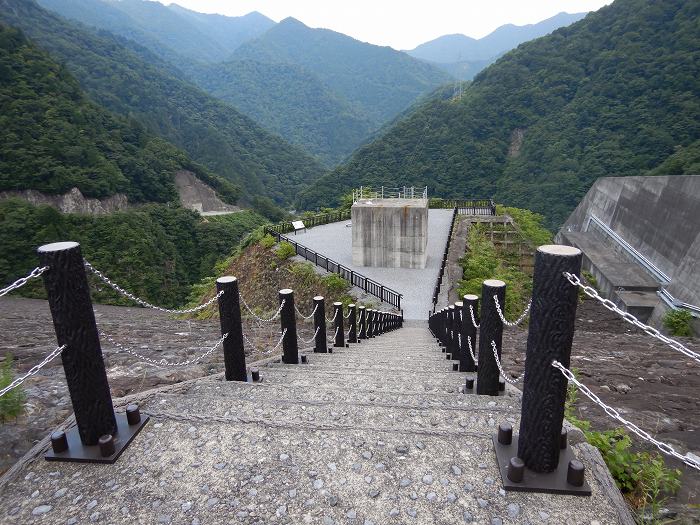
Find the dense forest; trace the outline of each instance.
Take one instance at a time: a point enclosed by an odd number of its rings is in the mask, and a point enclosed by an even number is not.
[[[251,120],[228,105],[208,95],[181,79],[182,74],[146,49],[105,32],[98,34],[83,26],[63,19],[44,10],[32,0],[0,0],[0,20],[23,30],[26,35],[50,53],[55,60],[65,64],[91,98],[111,111],[142,123],[147,130],[159,135],[187,152],[192,159],[242,187],[246,197],[259,194],[270,197],[279,203],[288,203],[297,190],[324,172],[322,166],[304,151],[265,131]]]
[[[522,45],[479,74],[461,97],[454,97],[454,89],[442,89],[375,141],[358,150],[349,162],[304,191],[298,203],[305,208],[331,203],[354,185],[428,184],[430,195],[475,197],[494,196],[499,201],[543,213],[549,227],[557,227],[599,176],[645,175],[681,147],[688,146],[700,137],[700,34],[697,30],[700,3],[677,0],[650,3],[642,0],[619,0],[582,20],[545,37]]]

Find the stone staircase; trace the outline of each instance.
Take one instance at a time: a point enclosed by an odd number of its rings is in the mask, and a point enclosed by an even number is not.
[[[115,465],[48,463],[39,454],[1,488],[0,523],[73,523],[254,524],[411,524],[502,523],[601,524],[632,523],[597,453],[585,443],[571,443],[586,467],[593,494],[590,498],[503,491],[491,439],[501,421],[510,421],[517,431],[520,409],[519,391],[509,388],[503,397],[485,397],[460,393],[466,374],[454,372],[424,322],[407,322],[403,328],[328,354],[310,354],[306,365],[287,365],[271,361],[260,366],[261,384],[228,382],[213,376],[147,393],[140,402],[141,410],[152,418]]]

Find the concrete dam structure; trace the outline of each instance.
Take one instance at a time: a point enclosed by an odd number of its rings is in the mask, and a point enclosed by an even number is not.
[[[428,206],[427,193],[424,189],[419,196],[412,187],[401,192],[389,192],[382,188],[381,192],[361,190],[354,197],[354,202],[351,209],[352,225],[352,265],[360,266],[421,269],[426,267],[427,257],[428,223]]]
[[[657,324],[668,308],[685,308],[697,318],[700,312],[700,176],[666,176],[612,177],[599,178],[557,234],[557,241],[578,247],[584,252],[583,268],[592,273],[602,293],[620,307],[645,321]]]

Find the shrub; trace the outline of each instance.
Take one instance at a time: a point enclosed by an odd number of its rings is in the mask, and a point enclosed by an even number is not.
[[[282,261],[286,260],[296,255],[296,250],[292,244],[288,242],[284,241],[280,243],[280,244],[275,253],[276,253],[277,257]]]
[[[346,292],[350,288],[349,282],[344,279],[338,274],[333,273],[327,275],[322,278],[322,281],[328,290],[330,296],[334,301],[340,299],[335,299],[335,297],[338,297]]]
[[[693,331],[691,326],[692,314],[686,310],[668,310],[664,316],[662,321],[665,328],[669,330],[670,334],[674,336],[689,337],[693,337]]]
[[[17,417],[23,412],[23,404],[26,397],[23,388],[19,386],[8,392],[4,396],[0,397],[0,422],[4,422],[8,419]],[[8,386],[13,380],[14,373],[13,366],[13,359],[12,355],[8,353],[0,367],[0,389]]]
[[[305,288],[313,286],[317,278],[318,278],[313,264],[309,262],[293,263],[288,268],[289,272],[293,275],[297,283]]]
[[[273,247],[276,243],[276,242],[275,238],[271,235],[270,234],[266,234],[259,242],[260,245],[264,248],[269,249]]]

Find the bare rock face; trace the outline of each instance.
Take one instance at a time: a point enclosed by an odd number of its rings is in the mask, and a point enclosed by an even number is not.
[[[64,213],[75,213],[97,215],[102,215],[125,209],[129,207],[128,200],[125,194],[116,194],[104,199],[86,198],[78,188],[72,188],[70,191],[62,195],[50,195],[34,190],[12,191],[6,191],[0,192],[0,200],[12,198],[21,198],[36,206],[41,205],[48,205]]]
[[[230,213],[238,210],[238,208],[227,204],[220,200],[213,189],[198,179],[192,172],[185,170],[181,170],[175,173],[175,183],[180,196],[180,200],[183,207],[205,214],[210,213]]]

